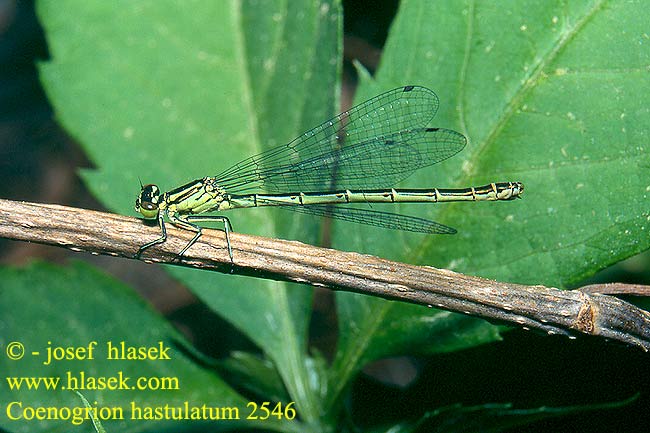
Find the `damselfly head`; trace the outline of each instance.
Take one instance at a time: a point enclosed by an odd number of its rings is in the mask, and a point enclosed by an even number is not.
[[[141,214],[142,214],[145,219],[154,219],[158,217],[159,213],[159,209],[160,189],[155,185],[152,184],[142,185],[140,193],[137,198],[135,204],[135,210]]]

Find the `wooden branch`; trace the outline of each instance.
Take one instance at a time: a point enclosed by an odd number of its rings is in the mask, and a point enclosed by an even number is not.
[[[614,297],[597,293],[597,287],[567,291],[541,286],[528,286],[498,282],[445,270],[394,262],[371,256],[316,247],[297,242],[266,238],[231,232],[231,243],[234,255],[234,265],[229,261],[224,232],[217,230],[204,230],[203,235],[187,252],[180,263],[173,260],[193,234],[168,224],[168,241],[145,251],[142,258],[148,262],[161,262],[231,273],[298,282],[339,290],[350,291],[446,309],[553,334],[562,334],[573,338],[580,333],[603,337],[639,347],[646,351],[650,350],[650,313]],[[54,205],[8,201],[0,199],[0,237],[65,247],[73,250],[132,258],[141,245],[160,236],[157,225],[147,225],[140,219],[112,214]],[[643,286],[625,290],[617,284],[616,291],[648,293],[648,288]]]
[[[580,287],[579,290],[586,293],[590,293],[616,295],[650,296],[650,286],[635,284],[613,283],[608,283],[606,284],[593,284]]]

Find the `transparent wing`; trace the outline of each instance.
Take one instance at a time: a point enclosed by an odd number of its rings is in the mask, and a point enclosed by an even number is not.
[[[217,176],[218,183],[230,193],[258,192],[281,193],[303,191],[326,191],[338,187],[358,189],[389,187],[409,176],[417,169],[437,163],[452,156],[462,150],[466,143],[465,136],[454,131],[437,128],[428,128],[427,125],[436,114],[439,103],[436,94],[425,87],[405,86],[379,95],[343,113],[303,134],[291,142],[243,160]]]
[[[304,206],[292,205],[282,205],[277,208],[291,211],[341,220],[368,225],[391,229],[432,234],[453,234],[457,233],[456,229],[422,218],[367,209],[347,207],[338,205],[308,205]]]

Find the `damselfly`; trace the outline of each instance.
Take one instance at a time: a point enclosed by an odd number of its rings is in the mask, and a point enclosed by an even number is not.
[[[233,260],[229,234],[232,229],[229,219],[221,215],[196,215],[208,212],[217,212],[231,209],[267,206],[386,228],[433,234],[454,234],[455,229],[426,219],[379,211],[367,208],[344,206],[351,203],[443,202],[454,201],[510,200],[521,196],[524,188],[521,182],[500,182],[478,187],[447,189],[393,189],[395,184],[411,175],[415,170],[438,163],[460,152],[468,142],[463,135],[451,130],[427,126],[437,112],[439,101],[434,91],[418,86],[404,86],[379,95],[321,124],[288,143],[243,160],[217,176],[197,179],[163,194],[155,184],[142,185],[134,208],[146,219],[157,219],[161,232],[160,237],[141,246],[136,257],[149,247],[165,242],[167,236],[163,213],[175,226],[195,232],[194,236],[177,255],[181,256],[201,237],[202,229],[196,222],[220,221],[224,223],[229,257]]]

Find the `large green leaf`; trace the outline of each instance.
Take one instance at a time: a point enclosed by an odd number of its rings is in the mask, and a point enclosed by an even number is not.
[[[83,174],[88,185],[108,207],[124,214],[132,213],[132,203],[138,191],[138,176],[145,182],[156,181],[166,190],[194,178],[215,175],[242,158],[291,139],[303,130],[331,116],[336,105],[340,52],[340,8],[337,1],[302,3],[283,1],[268,2],[238,1],[207,2],[165,1],[124,2],[48,1],[39,1],[39,15],[46,30],[53,60],[41,66],[42,79],[61,123],[83,144],[98,168]],[[306,353],[306,336],[311,308],[311,289],[280,283],[224,276],[181,269],[169,269],[208,304],[255,341],[274,362],[305,419],[318,419],[318,403],[310,391]],[[237,230],[274,236],[295,237],[315,242],[319,232],[316,222],[295,218],[273,219],[263,211],[232,214]]]
[[[442,106],[432,126],[455,128],[468,136],[470,142],[463,153],[429,171],[422,170],[404,182],[409,186],[470,186],[496,181],[522,181],[526,187],[523,200],[506,203],[465,203],[424,207],[404,204],[403,212],[431,218],[459,229],[458,235],[437,237],[397,233],[379,234],[375,229],[359,229],[354,236],[336,230],[335,246],[509,281],[565,286],[650,246],[648,199],[650,168],[647,143],[650,126],[650,111],[644,89],[650,88],[650,42],[647,31],[650,14],[644,2],[601,1],[569,2],[532,1],[484,2],[463,1],[431,2],[403,0],[393,26],[375,79],[364,76],[356,99],[361,101],[383,90],[410,83],[426,85],[438,93]],[[334,386],[342,387],[341,378],[354,374],[365,362],[392,354],[447,351],[497,338],[496,329],[484,322],[421,307],[341,293],[336,296],[341,334],[333,376]]]
[[[0,424],[2,428],[12,432],[65,432],[73,427],[70,420],[9,420],[4,409],[12,402],[19,402],[23,409],[43,407],[81,407],[81,401],[68,387],[76,382],[68,382],[68,373],[75,379],[81,393],[94,405],[100,408],[118,407],[123,410],[124,420],[101,420],[108,432],[130,432],[177,431],[182,421],[167,420],[151,421],[132,419],[131,402],[140,407],[182,407],[186,401],[192,406],[239,407],[242,414],[248,413],[245,400],[227,385],[213,372],[200,367],[181,348],[188,343],[167,322],[142,301],[137,294],[120,283],[82,263],[77,262],[65,268],[38,263],[20,269],[0,268],[1,289],[0,296],[0,340],[3,351],[0,362],[3,378],[40,377],[60,378],[56,389],[44,389],[43,382],[38,389],[29,389],[24,382],[20,389],[10,389],[8,381],[0,387],[0,401],[4,402]],[[178,389],[131,390],[91,389],[81,387],[91,383],[80,379],[83,373],[88,380],[103,377],[128,377],[127,386],[135,386],[138,378],[177,378]],[[108,343],[119,348],[121,342],[134,347],[168,347],[169,360],[129,360],[109,359]],[[48,347],[88,348],[91,342],[96,342],[90,359],[70,359],[48,362]],[[3,353],[12,341],[24,345],[25,356],[18,360],[11,360]],[[211,428],[234,429],[252,423],[244,421],[211,422]],[[264,423],[265,428],[280,429],[280,423]],[[11,413],[16,417],[22,411],[14,404]],[[79,357],[88,356],[88,352],[78,352]]]
[[[401,244],[400,238],[374,238],[370,246],[374,252],[393,251],[393,255],[412,261],[519,282],[566,286],[606,266],[650,247],[647,204],[650,180],[648,148],[650,112],[643,89],[648,89],[650,56],[647,24],[650,14],[644,2],[605,1],[561,2],[541,1],[475,2],[425,2],[404,0],[390,34],[376,79],[363,81],[358,100],[405,82],[427,85],[440,95],[441,109],[433,125],[455,128],[469,137],[467,150],[430,171],[422,170],[408,180],[408,185],[461,186],[516,179],[525,183],[524,200],[506,203],[464,203],[407,209],[456,227],[460,233],[454,237],[411,236],[407,248],[389,248],[390,242]]]

